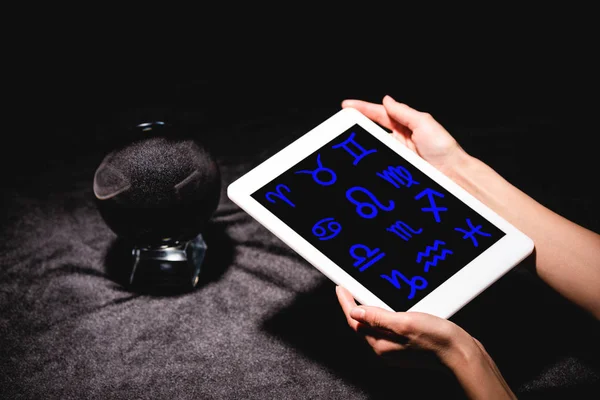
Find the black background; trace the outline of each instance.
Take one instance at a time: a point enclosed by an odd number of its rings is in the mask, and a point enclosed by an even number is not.
[[[9,398],[265,398],[388,398],[399,391],[412,398],[462,398],[455,382],[443,374],[383,367],[350,331],[335,298],[333,287],[294,253],[228,202],[224,193],[208,238],[214,251],[200,288],[190,295],[167,298],[139,295],[123,288],[124,270],[111,270],[110,257],[114,237],[95,211],[91,186],[94,170],[108,151],[127,140],[118,128],[156,119],[189,124],[218,157],[227,184],[334,113],[346,97],[379,102],[387,94],[433,116],[469,151],[545,206],[598,233],[598,105],[597,22],[594,11],[567,7],[494,5],[487,9],[413,11],[407,3],[398,3],[399,10],[372,4],[330,13],[304,4],[265,9],[233,7],[229,2],[221,9],[208,5],[175,11],[119,8],[67,9],[27,5],[27,10],[7,10],[2,61],[3,126],[0,167],[2,181],[0,307],[0,395]],[[482,342],[519,398],[595,398],[600,380],[597,323],[540,283],[526,263],[467,305],[453,320]]]
[[[61,19],[43,21],[37,30],[22,29],[21,42],[10,45],[5,63],[4,86],[8,102],[3,163],[9,166],[8,180],[22,168],[33,172],[50,161],[77,157],[74,147],[89,150],[113,146],[115,127],[150,119],[182,120],[201,126],[230,125],[296,110],[315,112],[314,121],[321,120],[345,98],[358,98],[378,102],[386,93],[430,114],[450,128],[469,128],[475,131],[482,125],[499,128],[514,122],[525,129],[533,123],[546,133],[541,139],[519,136],[518,150],[532,155],[531,160],[550,153],[562,153],[557,168],[573,162],[576,169],[590,169],[578,164],[594,155],[595,149],[587,145],[594,136],[598,80],[593,52],[593,27],[582,19],[576,28],[560,29],[555,17],[530,20],[525,16],[498,14],[497,18],[482,18],[462,24],[436,19],[425,29],[404,28],[371,19],[357,21],[362,30],[318,18],[310,30],[302,22],[281,17],[262,24],[233,15],[228,23],[207,23],[207,17],[223,15],[211,9],[190,31],[178,30],[175,37],[149,27],[137,33],[123,31],[120,18],[113,30],[96,21],[62,24]],[[575,16],[561,13],[562,18],[582,18],[586,13],[577,11]],[[477,145],[461,141],[472,152],[481,152]]]

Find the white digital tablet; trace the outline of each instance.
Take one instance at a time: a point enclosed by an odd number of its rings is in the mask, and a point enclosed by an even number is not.
[[[227,194],[230,199],[335,283],[348,289],[359,303],[397,311],[420,311],[447,319],[529,255],[533,249],[533,241],[394,138],[378,125],[356,110],[348,108],[340,111],[229,185]]]

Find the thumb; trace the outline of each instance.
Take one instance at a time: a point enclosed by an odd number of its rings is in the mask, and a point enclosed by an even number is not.
[[[398,313],[389,311],[378,307],[362,306],[354,307],[350,312],[350,316],[357,321],[375,328],[393,331],[397,332],[398,328],[402,326],[405,318],[404,313]]]
[[[388,115],[400,123],[408,128],[413,132],[417,126],[422,119],[423,115],[424,114],[412,108],[405,104],[397,102],[391,96],[387,95],[383,99],[382,103],[385,108]]]

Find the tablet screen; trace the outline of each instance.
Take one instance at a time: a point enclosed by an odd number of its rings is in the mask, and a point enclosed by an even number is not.
[[[400,312],[407,310],[504,236],[504,232],[487,220],[358,125],[355,125],[253,193],[252,197],[266,208],[393,309]]]

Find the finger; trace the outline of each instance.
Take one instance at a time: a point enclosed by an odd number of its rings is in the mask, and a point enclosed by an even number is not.
[[[421,368],[433,370],[448,373],[447,367],[443,366],[440,361],[438,356],[433,352],[427,351],[417,348],[411,348],[409,344],[395,338],[390,338],[384,335],[382,337],[378,332],[380,331],[375,331],[375,333],[363,335],[365,340],[375,354],[381,357],[390,364],[396,367]]]
[[[383,105],[363,101],[359,100],[349,99],[342,102],[342,108],[354,108],[375,122],[390,130],[405,134],[410,134],[410,132],[406,132],[406,128],[400,125],[389,116]]]
[[[382,308],[369,306],[360,306],[350,309],[350,317],[359,322],[381,330],[386,330],[398,335],[404,335],[409,333],[409,319],[405,313],[388,311]]]
[[[407,137],[411,136],[410,135],[409,133],[404,133],[403,131],[399,131],[395,130],[397,131],[392,131],[392,137],[400,142],[406,146],[407,144]],[[402,127],[405,129],[407,128]]]
[[[407,127],[412,131],[414,131],[422,121],[424,116],[424,113],[418,111],[405,104],[396,101],[387,94],[383,99],[382,103],[386,113],[392,118],[396,120],[401,124]]]
[[[361,322],[357,322],[358,324],[356,332],[366,338],[371,338],[374,340],[385,340],[396,343],[399,345],[404,345],[408,343],[408,339],[390,330],[372,326]]]
[[[342,108],[355,108],[366,116],[380,125],[392,131],[394,135],[394,137],[402,143],[406,145],[406,139],[410,137],[412,133],[408,128],[392,118],[381,104],[377,104],[359,100],[349,99],[342,102]]]
[[[411,150],[416,153],[418,153],[418,151],[414,142],[412,139],[407,139],[406,142],[406,146]]]
[[[381,356],[392,353],[396,353],[406,349],[404,344],[394,339],[383,336],[376,332],[372,334],[365,334],[364,339],[376,354]]]
[[[350,317],[350,311],[357,306],[357,305],[352,295],[344,288],[340,286],[336,286],[336,293],[339,302],[345,315],[349,325],[354,331],[358,331],[358,321],[357,321]]]

